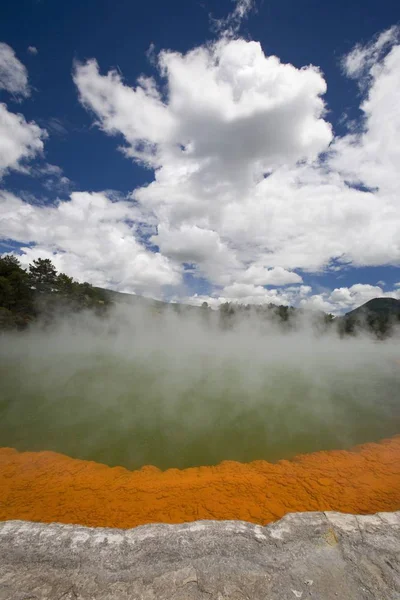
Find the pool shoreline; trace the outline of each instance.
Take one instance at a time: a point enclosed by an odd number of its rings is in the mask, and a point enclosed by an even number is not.
[[[57,522],[92,526],[128,528],[155,522],[180,523],[204,519],[239,519],[262,525],[275,521],[290,512],[325,511],[331,510],[350,513],[371,514],[376,512],[400,510],[400,434],[377,443],[364,444],[349,450],[322,451],[272,463],[261,460],[248,463],[224,461],[214,466],[191,467],[181,470],[172,468],[162,471],[156,467],[147,465],[135,471],[72,458],[53,452],[18,452],[14,449],[0,448],[0,520],[20,519],[41,522]]]

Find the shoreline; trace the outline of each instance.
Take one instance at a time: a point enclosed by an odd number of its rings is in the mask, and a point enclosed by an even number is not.
[[[322,451],[272,463],[261,460],[248,463],[224,461],[215,466],[193,467],[181,470],[172,468],[164,471],[149,465],[135,471],[72,458],[53,452],[21,452],[8,448],[0,448],[0,520],[26,520],[46,523],[54,522],[106,527],[129,528],[150,523],[182,523],[202,519],[243,520],[262,525],[270,523],[290,512],[321,511],[336,511],[361,514],[400,510],[400,435],[379,442],[360,445],[350,450]]]

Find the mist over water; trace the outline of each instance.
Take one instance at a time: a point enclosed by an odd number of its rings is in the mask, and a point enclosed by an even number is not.
[[[224,460],[248,461],[262,459],[273,461],[316,450],[348,448],[360,443],[375,441],[400,433],[400,352],[399,337],[380,342],[366,336],[340,339],[333,333],[320,336],[305,322],[294,331],[284,333],[272,324],[251,318],[239,320],[230,328],[220,328],[214,312],[201,310],[185,315],[119,306],[114,308],[108,318],[97,318],[87,313],[61,318],[49,328],[36,326],[24,332],[4,334],[0,339],[0,445],[25,450],[54,450],[74,457],[134,468],[149,464],[163,468],[216,464]]]

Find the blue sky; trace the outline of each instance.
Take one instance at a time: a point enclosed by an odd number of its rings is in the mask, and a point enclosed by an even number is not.
[[[221,301],[291,303],[340,313],[379,295],[400,296],[400,204],[398,189],[400,114],[400,47],[398,3],[394,1],[354,3],[305,1],[297,2],[183,0],[138,2],[19,0],[2,4],[0,26],[0,102],[6,103],[0,116],[3,147],[0,143],[0,252],[16,252],[24,265],[39,256],[50,256],[58,268],[80,280],[148,296],[216,305]]]

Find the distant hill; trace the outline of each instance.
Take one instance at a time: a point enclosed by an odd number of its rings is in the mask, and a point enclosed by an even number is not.
[[[375,298],[358,307],[350,312],[346,313],[346,317],[359,315],[372,314],[377,314],[400,315],[400,300],[393,298],[386,298]]]
[[[290,306],[270,304],[262,305],[242,305],[230,302],[222,303],[216,311],[212,311],[206,301],[200,306],[165,302],[137,295],[95,287],[86,282],[80,283],[63,273],[58,273],[49,259],[36,259],[27,269],[23,269],[18,259],[12,255],[0,256],[0,330],[15,329],[23,329],[38,319],[45,324],[50,323],[60,315],[85,310],[91,310],[99,316],[106,316],[113,304],[122,304],[147,308],[153,315],[167,312],[180,315],[194,314],[224,328],[229,328],[247,318],[273,322],[287,331],[297,327],[303,321],[320,333],[333,329],[344,335],[356,333],[360,330],[372,331],[379,338],[386,338],[397,324],[400,328],[400,300],[392,298],[376,298],[353,310],[342,317],[334,317],[321,311],[308,311]]]
[[[0,330],[23,329],[38,319],[43,323],[50,323],[57,317],[68,312],[78,312],[84,310],[91,310],[99,315],[105,314],[111,303],[103,293],[88,283],[80,283],[63,273],[58,273],[49,259],[37,259],[30,264],[28,269],[23,269],[17,257],[10,255],[0,256]]]
[[[107,298],[111,302],[122,304],[127,304],[137,306],[160,308],[166,308],[169,304],[165,302],[142,296],[134,294],[121,292],[116,291],[104,288],[96,287],[93,289],[97,290]]]
[[[344,315],[338,319],[339,330],[343,333],[354,333],[358,330],[365,329],[374,333],[379,337],[387,337],[392,331],[394,326],[400,325],[400,300],[393,298],[388,298],[376,298],[369,301]]]
[[[199,311],[202,307],[179,303],[171,303],[135,294],[120,292],[104,288],[95,287],[94,289],[98,291],[108,302],[116,304],[126,304],[132,306],[145,308],[155,312],[160,313],[167,310],[179,313]]]
[[[311,311],[313,318],[308,321],[310,325],[315,326],[321,331],[326,331],[332,327],[336,328],[343,335],[356,333],[362,330],[370,332],[382,339],[389,336],[395,325],[400,325],[400,300],[393,298],[375,298],[340,317],[334,317],[319,311]],[[220,306],[218,311],[221,322],[227,325],[234,322],[235,317],[240,318],[250,314],[263,319],[274,319],[286,327],[291,328],[299,317],[305,313],[304,309],[271,304],[258,306],[247,306],[227,302]],[[178,303],[173,304],[128,293],[123,293],[101,288],[96,288],[106,297],[109,302],[126,304],[149,308],[159,313],[168,310],[181,314],[192,312],[204,311],[204,307],[188,305]],[[207,305],[206,309],[211,310]]]

